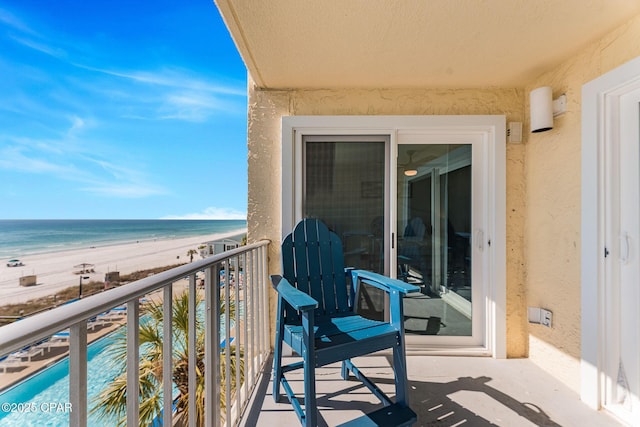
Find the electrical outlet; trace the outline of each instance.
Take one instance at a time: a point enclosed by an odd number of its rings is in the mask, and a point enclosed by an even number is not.
[[[552,312],[548,310],[544,309],[540,309],[540,323],[544,326],[551,327],[552,325]]]

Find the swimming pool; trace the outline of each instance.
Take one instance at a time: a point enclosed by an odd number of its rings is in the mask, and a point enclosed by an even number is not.
[[[0,427],[60,427],[69,425],[69,357],[65,358],[0,394]],[[107,350],[116,340],[121,330],[119,329],[89,344],[87,350],[87,398],[89,411],[87,425],[94,427],[111,427],[116,424],[116,420],[109,420],[98,414],[93,414],[91,411],[104,387],[121,373],[120,366],[112,362],[113,357]],[[220,316],[221,336],[224,336],[225,324],[224,316]],[[244,318],[244,304],[240,304],[239,309],[240,316]],[[204,303],[198,307],[199,314],[204,315]],[[141,316],[141,323],[145,322],[146,316]],[[174,386],[174,399],[178,391]],[[16,404],[13,408],[5,404]],[[232,319],[231,326],[235,323]]]
[[[8,427],[46,426],[50,427],[69,426],[69,391],[68,386],[69,358],[67,357],[15,386],[0,394],[0,403],[3,407],[0,411],[0,425]],[[116,377],[119,372],[118,367],[111,363],[106,349],[114,341],[114,337],[108,335],[94,342],[88,346],[87,385],[88,389],[87,396],[90,408],[104,387]],[[88,425],[98,427],[110,427],[115,425],[115,421],[102,419],[90,413],[88,417]],[[13,408],[4,406],[8,403],[17,403]]]

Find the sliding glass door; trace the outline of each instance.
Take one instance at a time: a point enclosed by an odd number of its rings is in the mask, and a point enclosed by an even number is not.
[[[497,255],[491,242],[497,235],[504,246],[503,229],[495,226],[496,221],[504,222],[503,208],[496,212],[496,194],[502,204],[504,189],[498,189],[496,174],[502,173],[504,142],[498,147],[495,130],[505,119],[464,117],[444,120],[436,117],[395,118],[357,117],[291,117],[283,121],[283,234],[287,234],[300,219],[310,216],[321,220],[342,239],[346,266],[375,271],[419,286],[420,292],[405,298],[405,322],[408,346],[418,349],[441,349],[468,354],[502,354],[503,346],[496,350],[496,343],[505,337],[487,334],[497,330],[496,321],[503,322],[502,313],[495,312],[503,303],[504,277],[495,262],[503,263],[502,252]],[[374,289],[364,288],[357,300],[359,313],[381,320],[388,316],[385,297]],[[481,125],[456,125],[463,122],[476,123]],[[447,126],[431,126],[432,121]]]
[[[486,333],[489,320],[487,316],[491,285],[488,279],[491,238],[486,231],[490,222],[487,209],[491,195],[487,192],[490,173],[487,160],[488,147],[487,139],[480,134],[421,132],[408,131],[399,133],[396,146],[394,230],[397,237],[396,251],[392,254],[398,278],[420,287],[421,293],[405,299],[405,326],[410,342],[420,346],[437,346],[451,348],[479,347],[486,343]]]
[[[421,287],[421,295],[407,300],[406,309],[406,332],[422,335],[472,336],[473,300],[472,254],[470,243],[472,229],[472,144],[403,144],[398,147],[396,232],[398,237],[397,252],[398,278]]]

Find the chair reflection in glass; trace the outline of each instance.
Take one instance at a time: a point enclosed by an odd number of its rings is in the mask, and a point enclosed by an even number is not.
[[[421,218],[416,216],[410,220],[404,230],[402,239],[398,243],[399,247],[398,264],[398,278],[408,283],[423,287],[428,284],[427,267],[426,259],[427,255],[427,243],[425,240],[426,227]],[[425,276],[427,276],[427,280],[425,282]]]

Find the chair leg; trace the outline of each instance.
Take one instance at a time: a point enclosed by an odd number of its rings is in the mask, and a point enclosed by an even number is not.
[[[305,358],[304,363],[304,401],[305,423],[306,427],[317,427],[317,406],[316,397],[315,374],[315,365],[314,361],[307,358]]]
[[[390,292],[390,300],[391,322],[396,327],[399,332],[398,342],[393,349],[393,358],[395,378],[396,398],[396,402],[409,407],[409,399],[407,373],[405,340],[404,333],[404,324],[403,303],[402,298],[397,291]]]
[[[400,344],[393,348],[393,356],[395,379],[396,399],[396,403],[400,403],[409,406],[407,373],[406,366],[406,358],[404,350],[404,345]]]
[[[282,378],[282,342],[277,340],[277,337],[274,351],[273,372],[273,398],[276,403],[280,401],[280,385]]]
[[[306,311],[302,313],[303,341],[304,348],[302,353],[303,359],[304,381],[304,401],[305,423],[306,427],[317,427],[317,404],[316,400],[315,367],[316,363],[315,356],[314,316],[312,312]]]
[[[283,313],[284,311],[282,303],[279,298],[278,305],[279,319],[277,320],[274,352],[273,371],[273,398],[276,403],[280,400],[280,386],[283,375],[282,368],[282,340],[284,333],[284,324],[282,320]]]
[[[342,361],[341,374],[343,380],[348,380],[349,378],[349,371],[347,363],[349,360],[349,359]]]

